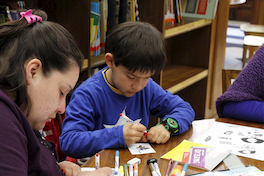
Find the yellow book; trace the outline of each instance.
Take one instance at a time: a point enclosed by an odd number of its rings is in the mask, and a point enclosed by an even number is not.
[[[171,150],[167,153],[160,157],[163,159],[169,159],[167,160],[173,159],[174,161],[179,160],[177,161],[182,162],[184,152],[189,152],[189,148],[194,147],[192,146],[206,147],[210,147],[207,145],[205,145],[193,142],[187,140],[183,140],[180,144]]]
[[[189,166],[195,167],[201,169],[210,171],[214,169],[220,162],[230,154],[232,150],[227,148],[213,147],[206,145],[201,144],[199,143],[191,142],[187,140],[183,140],[180,144],[160,158],[167,159],[177,160],[181,163],[189,163]]]

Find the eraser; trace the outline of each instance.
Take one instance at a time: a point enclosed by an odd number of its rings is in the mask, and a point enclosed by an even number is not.
[[[134,158],[130,160],[126,163],[129,165],[140,164],[141,163],[141,159],[137,158]]]

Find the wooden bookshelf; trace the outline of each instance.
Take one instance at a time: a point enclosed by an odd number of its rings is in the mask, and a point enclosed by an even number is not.
[[[152,24],[163,34],[166,41],[167,62],[161,73],[152,78],[157,82],[165,89],[177,94],[190,103],[194,109],[196,114],[196,119],[209,118],[216,114],[215,103],[216,99],[221,95],[221,72],[224,65],[226,38],[226,32],[229,13],[229,1],[219,1],[216,15],[214,19],[205,19],[183,18],[182,23],[169,26],[164,25],[165,5],[165,0],[157,0],[153,1],[147,0],[138,0],[139,17],[140,21],[145,21]],[[83,66],[83,78],[85,79],[90,76],[89,69],[104,63],[103,55],[95,57],[90,57],[90,16],[91,0],[80,0],[76,1],[72,0],[58,1],[36,1],[24,0],[28,8],[40,8],[47,12],[49,20],[57,22],[61,24],[70,31],[71,34],[76,38],[81,50],[84,54],[86,59]]]
[[[181,24],[165,25],[164,23],[165,9],[165,0],[145,1],[147,0],[138,0],[139,10],[139,20],[148,22],[154,25],[163,35],[166,41],[166,45],[167,61],[163,70],[154,80],[160,84],[164,89],[180,96],[186,101],[190,103],[194,109],[196,114],[196,119],[209,118],[216,115],[215,102],[217,97],[221,95],[221,90],[219,90],[217,86],[221,87],[221,70],[224,65],[226,32],[228,19],[229,7],[229,1],[219,1],[216,15],[214,19],[188,18],[183,18]]]

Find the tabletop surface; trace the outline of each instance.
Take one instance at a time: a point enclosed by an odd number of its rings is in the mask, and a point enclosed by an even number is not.
[[[157,162],[160,168],[162,175],[164,175],[169,161],[164,159],[159,158],[163,155],[168,152],[179,144],[185,139],[192,141],[202,136],[210,127],[215,120],[216,119],[206,119],[204,120],[197,120],[193,122],[188,131],[178,136],[173,136],[167,143],[163,144],[150,144],[154,149],[157,152],[152,154],[136,155],[132,155],[128,149],[118,149],[120,153],[120,165],[124,165],[128,161],[136,157],[141,159],[141,164],[139,164],[139,176],[152,176],[148,165],[147,164],[147,160],[153,158],[157,159]],[[108,166],[109,167],[114,168],[115,154],[116,149],[106,149],[99,152],[100,156],[100,167]],[[241,125],[253,127],[260,128],[264,129],[264,124],[258,123],[247,122],[233,119],[225,118],[217,118],[216,121],[228,123]],[[261,161],[243,157],[237,156],[245,166],[249,165],[253,165],[264,172],[264,161]],[[205,172],[204,170],[196,169],[198,168],[188,167],[186,175],[196,174],[195,173]],[[95,167],[94,155],[87,161],[81,167]],[[213,170],[224,170],[228,169],[226,165],[222,162]]]

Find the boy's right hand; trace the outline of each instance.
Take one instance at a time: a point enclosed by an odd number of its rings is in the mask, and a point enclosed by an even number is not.
[[[137,125],[130,123],[127,124],[123,126],[123,133],[125,141],[126,146],[127,145],[130,145],[135,143],[141,140],[141,139],[144,135],[144,131],[146,130],[146,127],[143,125],[137,122],[136,121]]]

